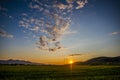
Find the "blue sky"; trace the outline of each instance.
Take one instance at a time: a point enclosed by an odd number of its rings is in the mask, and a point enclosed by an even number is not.
[[[41,3],[36,2],[37,0],[1,0],[0,3],[0,55],[0,59],[21,59],[33,61],[37,62],[50,63],[62,63],[64,57],[68,57],[70,53],[71,54],[83,54],[83,56],[79,56],[75,57],[76,61],[79,60],[83,61],[96,56],[119,56],[120,50],[119,52],[120,45],[119,40],[120,42],[120,19],[119,0],[82,0],[83,4],[78,5],[81,0],[72,0],[75,1],[70,3],[66,1],[68,0],[58,0],[54,1],[46,0],[38,0]],[[55,23],[59,19],[53,18],[55,17],[50,18],[51,16],[55,16],[56,15],[60,18],[61,16],[63,22]],[[47,37],[47,41],[43,41],[45,45],[45,46],[40,42],[43,42],[39,40],[39,38],[43,38],[43,36]],[[42,27],[42,22],[40,24],[33,22],[32,24],[32,20],[36,21],[43,21],[45,24],[44,23]],[[50,26],[56,25],[55,26],[50,28],[44,26],[48,23],[50,23]],[[20,23],[20,21],[24,21],[25,24],[28,24],[28,27]],[[51,33],[52,30],[55,34],[55,36]],[[59,42],[61,44],[59,45],[54,45]],[[69,5],[72,5],[72,7],[68,9]],[[39,42],[40,45],[37,45],[36,42]],[[67,25],[64,27],[60,24]],[[58,31],[58,32],[54,31],[54,29]],[[41,31],[47,31],[47,33]],[[54,39],[56,40],[54,41],[50,41]],[[51,51],[45,51],[49,49]],[[57,23],[59,25],[56,27]],[[55,62],[56,59],[60,59],[56,61]],[[49,12],[48,14],[47,12],[48,10]],[[44,13],[45,11],[46,10],[46,13]],[[40,48],[36,47],[39,46]],[[71,12],[66,12],[69,11]]]

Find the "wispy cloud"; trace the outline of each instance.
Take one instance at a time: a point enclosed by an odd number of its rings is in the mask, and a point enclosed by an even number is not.
[[[117,32],[113,32],[108,35],[116,35],[120,34],[119,30],[118,32],[116,31]]]
[[[29,16],[25,13],[22,13],[23,16]]]
[[[78,32],[76,31],[70,30],[72,31],[66,31],[65,34],[74,34]]]
[[[6,32],[5,30],[1,29],[0,30],[0,36],[2,37],[9,38],[13,38],[13,35]]]

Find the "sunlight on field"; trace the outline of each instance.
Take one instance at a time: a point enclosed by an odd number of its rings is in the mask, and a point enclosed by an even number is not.
[[[39,66],[32,66],[18,65],[14,66],[6,65],[1,65],[0,68],[0,80],[119,80],[120,78],[120,66],[88,66],[74,65],[74,67],[71,72],[69,66],[71,65],[58,66],[53,65]]]

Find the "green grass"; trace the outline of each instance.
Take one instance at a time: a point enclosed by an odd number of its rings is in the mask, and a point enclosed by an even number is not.
[[[0,68],[0,80],[120,80],[120,66],[83,66],[73,65],[73,68],[74,69],[70,70],[70,66],[66,65],[67,66],[30,66],[18,65],[14,66],[6,65],[1,65]]]

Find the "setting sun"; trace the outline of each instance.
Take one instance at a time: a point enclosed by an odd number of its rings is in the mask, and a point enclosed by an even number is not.
[[[73,64],[73,61],[71,60],[70,59],[69,64]]]

